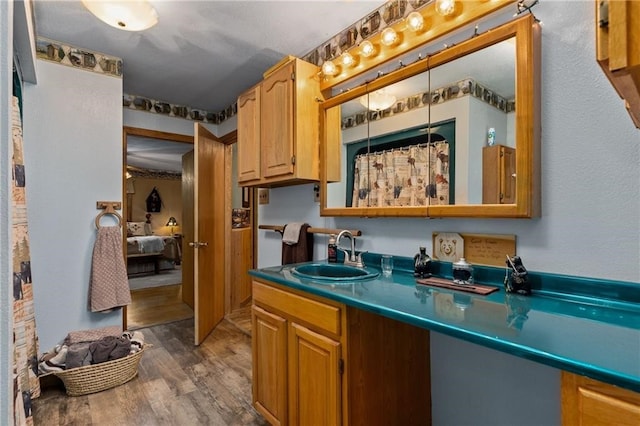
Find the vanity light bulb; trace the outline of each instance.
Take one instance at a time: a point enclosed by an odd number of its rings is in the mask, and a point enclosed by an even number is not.
[[[354,65],[355,64],[355,60],[353,56],[350,53],[346,52],[344,53],[343,53],[341,57],[342,59],[342,63],[345,67],[349,67]]]
[[[326,76],[335,76],[338,72],[338,70],[335,64],[330,60],[328,60],[323,63],[322,68],[322,73]]]
[[[363,41],[360,45],[362,55],[365,57],[369,57],[373,55],[375,52],[375,48],[373,44],[369,41]]]
[[[452,14],[455,10],[456,3],[455,0],[436,0],[435,8],[437,13],[443,16],[447,16]]]
[[[408,27],[410,30],[415,32],[419,31],[423,28],[424,24],[424,19],[420,12],[414,11],[408,15],[406,19]]]
[[[382,31],[381,38],[381,43],[386,46],[392,46],[398,39],[398,34],[393,28],[389,27]]]

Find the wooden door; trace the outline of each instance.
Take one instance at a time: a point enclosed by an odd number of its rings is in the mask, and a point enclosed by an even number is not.
[[[341,395],[340,388],[341,384],[339,367],[340,353],[340,343],[310,330],[296,323],[290,323],[289,330],[289,415],[291,425],[341,425],[341,411],[340,407]]]
[[[230,221],[230,209],[227,209],[228,200],[226,194],[226,188],[230,187],[230,176],[227,172],[226,161],[232,150],[199,123],[195,123],[194,136],[194,215],[194,239],[188,242],[186,250],[194,250],[194,289],[195,301],[194,306],[195,326],[194,341],[198,346],[224,317],[225,309],[225,285],[227,262],[226,226]]]
[[[195,241],[193,216],[194,218],[194,150],[183,155],[182,160],[182,225],[183,242],[182,251],[182,301],[194,310],[194,251],[189,247],[188,242]]]
[[[260,104],[260,85],[257,85],[238,97],[238,103],[237,125],[238,143],[237,148],[238,158],[237,157],[238,183],[260,180],[260,171],[260,115],[261,111]]]
[[[254,406],[267,420],[271,425],[287,425],[287,372],[286,368],[287,362],[287,335],[286,320],[274,314],[268,312],[256,306],[252,306],[252,348],[253,368],[252,381]]]
[[[261,86],[261,110],[260,137],[261,143],[262,173],[265,178],[293,174],[294,170],[293,124],[294,120],[293,107],[293,100],[295,61],[276,71],[264,80]],[[307,141],[311,144],[314,141]]]

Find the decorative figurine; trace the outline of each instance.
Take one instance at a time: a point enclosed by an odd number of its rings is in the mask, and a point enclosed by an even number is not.
[[[522,262],[521,258],[518,256],[514,256],[511,258],[507,255],[506,265],[507,265],[504,283],[507,293],[516,293],[522,295],[531,295],[531,286],[527,279],[528,273]]]
[[[431,258],[427,255],[425,247],[420,247],[419,250],[420,252],[414,256],[414,277],[427,278],[431,278]]]

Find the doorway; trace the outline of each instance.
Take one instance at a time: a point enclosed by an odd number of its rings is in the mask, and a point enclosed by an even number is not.
[[[127,225],[127,237],[124,243],[132,302],[124,312],[125,328],[136,329],[185,319],[193,318],[193,309],[183,301],[183,246],[182,229],[181,158],[183,153],[193,150],[193,136],[129,127],[123,127],[124,189],[124,213]]]
[[[210,188],[205,197],[199,196],[200,200],[211,206],[209,199],[225,200],[214,222],[223,224],[216,225],[215,240],[219,241],[215,252],[222,252],[228,261],[223,263],[224,274],[217,281],[223,283],[223,291],[216,293],[215,299],[223,302],[223,315],[244,329],[248,322],[246,313],[251,301],[251,282],[247,273],[248,269],[255,267],[256,256],[254,243],[256,236],[254,197],[256,191],[238,187],[237,182],[235,143],[238,137],[235,130],[219,138],[209,134],[215,141],[213,151],[219,151],[218,160],[224,160],[215,167],[205,167],[204,170],[218,170],[213,180],[204,186]],[[198,304],[196,300],[188,301],[188,293],[193,293],[196,282],[185,283],[185,279],[189,280],[188,266],[193,258],[194,250],[191,244],[197,240],[185,238],[185,233],[189,233],[189,223],[183,211],[181,221],[178,221],[179,233],[169,232],[180,239],[182,255],[180,268],[183,273],[180,293],[161,295],[155,294],[150,297],[155,299],[170,298],[174,301],[182,296],[181,304],[186,301],[193,309]],[[125,172],[127,164],[127,143],[130,137],[144,137],[186,145],[193,153],[194,137],[190,136],[129,127],[123,127],[123,155]],[[132,198],[128,192],[127,180],[124,179],[123,195],[125,195],[124,214],[136,212]],[[181,177],[182,187],[181,191],[183,206],[187,203],[195,204],[185,192],[185,178]],[[155,309],[155,313],[170,313],[170,308]],[[204,130],[199,131],[196,126],[194,134],[205,134]],[[127,309],[125,309],[124,324],[127,328]],[[187,289],[187,301],[181,291]],[[210,305],[207,303],[200,303],[200,308]],[[167,226],[169,222],[163,224],[162,219],[159,224]],[[184,161],[181,170],[184,176]],[[133,216],[126,219],[133,221]],[[210,179],[205,176],[204,180]]]

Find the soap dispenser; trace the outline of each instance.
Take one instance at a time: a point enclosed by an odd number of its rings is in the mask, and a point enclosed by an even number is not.
[[[336,235],[334,234],[330,234],[327,251],[328,249],[328,262],[331,263],[336,263],[337,261],[337,254]]]
[[[427,255],[425,247],[419,247],[419,253],[414,256],[414,277],[427,278],[431,278],[431,258]]]

